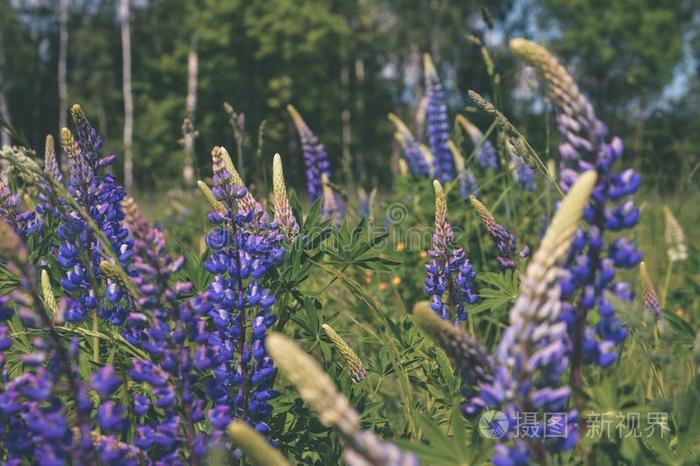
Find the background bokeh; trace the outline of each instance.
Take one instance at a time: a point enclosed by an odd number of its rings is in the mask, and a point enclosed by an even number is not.
[[[192,117],[197,131],[195,175],[206,174],[210,148],[217,143],[235,149],[232,127],[222,104],[228,102],[245,117],[248,142],[244,149],[244,172],[250,183],[264,182],[271,155],[278,151],[285,155],[289,182],[300,188],[304,180],[299,143],[286,112],[286,104],[294,103],[326,146],[339,179],[354,177],[354,183],[370,188],[390,181],[393,139],[386,113],[394,111],[411,123],[424,91],[420,63],[421,52],[431,52],[446,86],[451,109],[455,114],[471,104],[466,94],[472,88],[498,103],[544,157],[557,142],[551,134],[552,116],[532,78],[506,49],[511,37],[522,36],[543,43],[562,58],[602,117],[627,143],[625,155],[645,176],[645,186],[664,192],[694,183],[700,157],[700,80],[698,74],[700,8],[691,0],[519,0],[484,2],[472,0],[407,1],[403,0],[132,0],[130,23],[134,109],[135,185],[143,192],[181,186],[183,161],[182,122],[187,115],[188,55],[198,56],[196,107]],[[31,147],[41,148],[46,134],[57,134],[59,124],[58,65],[62,6],[66,9],[68,105],[79,101],[105,138],[107,149],[121,154],[124,116],[119,0],[0,0],[0,93],[7,105],[0,105],[1,116],[19,130]],[[479,48],[468,35],[480,36],[500,70],[500,85],[496,96]]]

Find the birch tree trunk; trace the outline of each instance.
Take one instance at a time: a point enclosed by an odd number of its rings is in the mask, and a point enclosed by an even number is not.
[[[5,122],[9,125],[11,121],[9,109],[5,93],[5,88],[4,69],[6,64],[5,57],[5,51],[2,33],[0,31],[0,115]],[[0,146],[10,145],[11,141],[10,137],[7,132],[0,130]]]
[[[67,81],[67,64],[68,42],[69,0],[60,0],[59,5],[59,47],[58,66],[57,79],[59,102],[59,113],[58,118],[59,126],[59,130],[67,126],[67,102],[68,98]],[[61,158],[64,165],[67,162]]]
[[[123,76],[124,123],[123,139],[124,149],[124,186],[127,191],[131,190],[134,184],[133,173],[133,155],[132,151],[133,135],[133,102],[131,76],[130,13],[129,0],[120,0],[121,32],[123,68],[122,70]]]
[[[192,186],[194,178],[194,142],[196,133],[194,130],[194,118],[196,109],[197,99],[198,71],[198,55],[194,43],[188,53],[188,79],[186,103],[186,112],[192,129],[184,132],[184,142],[185,158],[183,172],[183,179],[186,186]]]

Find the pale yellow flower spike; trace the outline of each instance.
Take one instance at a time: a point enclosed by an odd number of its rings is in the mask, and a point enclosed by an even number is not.
[[[474,142],[480,141],[483,137],[483,133],[472,123],[467,119],[464,115],[458,114],[456,118],[456,122],[469,134],[470,138]]]
[[[320,421],[328,427],[336,427],[346,435],[350,435],[360,428],[359,416],[355,410],[351,407],[347,398],[340,393],[330,378],[313,358],[301,349],[290,339],[273,331],[265,340],[265,346],[276,365],[296,387],[301,397],[312,409],[318,413]]]
[[[517,38],[510,41],[509,47],[514,53],[533,65],[543,76],[549,94],[561,101],[565,109],[571,108],[580,104],[581,94],[575,82],[568,72],[560,63],[546,48],[521,38]]]
[[[427,75],[432,75],[436,74],[436,70],[430,54],[426,53],[423,54],[423,59],[424,73]]]
[[[282,163],[280,155],[278,153],[274,155],[273,162],[273,195],[274,197],[273,202],[276,206],[280,204],[288,202],[287,197],[286,187]]]
[[[211,206],[218,214],[223,215],[226,213],[226,208],[223,203],[216,199],[213,193],[207,184],[198,179],[197,184],[200,190],[205,198]]]
[[[462,173],[466,168],[466,163],[464,158],[461,152],[457,146],[452,140],[448,140],[448,146],[451,152],[457,173]]]
[[[326,174],[322,174],[322,182],[323,198],[324,204],[329,212],[333,211],[335,208],[335,199],[333,190],[330,184],[329,178]]]
[[[108,278],[127,290],[134,299],[138,299],[140,296],[133,283],[121,266],[105,260],[100,261],[100,267],[107,278]]]
[[[294,106],[290,104],[287,107],[288,112],[292,118],[293,122],[297,128],[306,128],[307,126],[305,121],[301,115]]]
[[[61,128],[60,133],[62,146],[64,151],[69,158],[75,158],[80,157],[80,150],[75,139],[73,135],[69,129],[64,127],[65,128]]]
[[[324,331],[329,338],[336,349],[341,355],[347,367],[351,377],[354,382],[357,383],[366,378],[366,371],[362,362],[358,356],[341,336],[328,324],[323,324],[322,327]]]
[[[685,242],[685,234],[682,227],[671,211],[667,206],[663,206],[663,210],[665,221],[665,229],[664,236],[667,247],[667,252],[670,262],[682,261],[687,259],[687,248]]]
[[[527,270],[526,277],[521,288],[525,292],[529,287],[531,291],[538,290],[547,285],[550,271],[565,259],[586,205],[597,179],[596,171],[590,170],[579,176],[576,182],[562,201],[549,226]]]
[[[408,165],[405,160],[402,158],[398,160],[398,164],[399,174],[402,176],[407,176],[409,173],[409,169]]]
[[[653,284],[647,270],[646,263],[642,260],[639,265],[640,279],[643,290],[643,301],[646,309],[656,317],[659,317],[661,311],[659,299]]]
[[[44,303],[47,309],[51,315],[54,320],[59,316],[59,310],[50,282],[48,274],[46,270],[41,270],[41,285]]]
[[[388,118],[395,127],[399,135],[404,134],[411,134],[410,130],[405,124],[398,116],[393,113],[389,113]]]
[[[483,203],[473,195],[469,195],[469,200],[471,204],[477,212],[481,218],[484,224],[491,226],[496,226],[496,221],[493,215]]]
[[[434,159],[432,154],[429,148],[424,144],[420,144],[420,148],[423,155],[427,163],[430,167],[434,167]]]
[[[235,421],[228,424],[227,431],[229,438],[233,441],[233,446],[241,449],[245,455],[246,459],[255,466],[288,466],[289,464],[279,451],[272,447],[266,439],[247,424],[240,421]]]
[[[237,171],[227,150],[222,146],[218,147],[217,156],[220,157],[226,170],[231,174],[231,181],[235,184],[241,187],[246,185]],[[214,156],[214,153],[211,154]]]
[[[55,145],[53,136],[49,134],[49,135],[46,136],[45,143],[45,149],[44,154],[45,160],[55,160]]]
[[[446,197],[442,186],[438,180],[434,180],[433,185],[435,193],[435,225],[446,223],[448,220],[448,213]]]

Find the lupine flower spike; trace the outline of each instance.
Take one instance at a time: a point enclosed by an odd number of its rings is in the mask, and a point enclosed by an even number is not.
[[[634,227],[639,219],[639,210],[629,198],[640,186],[640,176],[632,168],[617,172],[612,168],[622,155],[623,143],[617,136],[606,142],[608,131],[604,123],[597,118],[591,104],[580,92],[574,81],[561,64],[544,48],[523,39],[513,39],[510,44],[511,50],[534,66],[544,79],[549,96],[557,110],[557,123],[564,142],[558,147],[561,156],[560,187],[566,193],[583,172],[594,169],[598,172],[598,183],[583,216],[589,227],[579,232],[573,243],[562,280],[562,298],[565,302],[562,314],[573,336],[572,377],[575,383],[581,383],[581,366],[583,362],[594,362],[603,367],[611,365],[616,358],[615,345],[623,341],[628,332],[615,315],[615,309],[609,293],[624,301],[630,301],[633,297],[629,283],[615,281],[616,268],[630,269],[636,267],[642,257],[635,244],[627,238],[618,234],[606,240],[605,230],[617,233]],[[595,329],[586,327],[587,313],[596,307],[600,316]]]
[[[327,154],[324,147],[308,126],[301,115],[294,106],[290,105],[287,108],[299,135],[301,142],[306,169],[306,177],[308,193],[312,202],[322,196],[322,175],[330,176],[330,165]]]
[[[475,148],[477,148],[477,163],[483,168],[489,168],[495,170],[499,170],[500,164],[496,150],[491,142],[485,138],[484,134],[472,123],[465,116],[460,114],[456,118],[457,123],[467,132]]]
[[[435,228],[432,240],[432,248],[427,252],[432,261],[425,265],[426,271],[425,289],[426,293],[431,299],[431,308],[443,319],[452,321],[456,324],[467,319],[467,311],[466,306],[473,304],[478,300],[478,296],[474,290],[473,285],[476,275],[469,261],[463,248],[456,246],[454,233],[448,219],[446,197],[440,182],[435,179],[433,183],[436,197],[435,206]]]
[[[275,220],[279,223],[281,231],[289,241],[293,241],[299,233],[299,225],[292,211],[287,194],[286,187],[281,158],[279,154],[275,154],[273,161],[273,205],[275,213]]]
[[[554,451],[572,448],[577,438],[577,411],[564,412],[571,388],[560,385],[560,380],[567,367],[570,345],[565,323],[560,318],[561,305],[559,284],[560,266],[567,256],[583,212],[596,182],[596,172],[590,171],[581,175],[562,202],[523,277],[520,294],[510,313],[508,326],[496,350],[496,367],[493,382],[481,384],[479,397],[472,399],[465,409],[469,413],[474,413],[487,406],[504,412],[510,421],[508,435],[496,448],[495,465],[526,465],[533,446],[544,447]],[[523,412],[534,412],[550,413],[543,424],[534,425],[525,436],[515,430]],[[553,437],[544,434],[555,431],[564,434]]]
[[[322,327],[324,331],[331,341],[333,345],[342,357],[352,380],[357,383],[365,379],[367,374],[362,361],[342,337],[328,324],[323,324]]]
[[[430,148],[434,161],[434,171],[433,176],[444,183],[454,179],[454,167],[451,154],[447,144],[449,140],[449,122],[444,91],[436,70],[429,54],[424,54],[423,58],[427,104],[427,129]]]
[[[432,310],[427,302],[419,302],[414,306],[413,313],[415,321],[427,335],[441,347],[453,362],[462,379],[463,395],[470,398],[476,394],[472,387],[493,381],[494,365],[493,359],[482,345],[475,340],[470,334],[446,321],[439,318]]]
[[[510,155],[511,161],[511,168],[515,182],[527,191],[535,191],[536,185],[535,172],[517,152],[514,146],[510,142],[506,140],[506,144],[505,144],[507,151]]]
[[[233,446],[242,450],[248,460],[255,466],[289,466],[289,464],[279,451],[272,447],[265,438],[245,423],[238,421],[234,421],[228,425],[227,432],[229,437],[233,443]]]
[[[323,201],[323,208],[322,210],[324,218],[333,220],[336,226],[339,226],[343,223],[344,215],[342,208],[338,203],[339,199],[339,195],[336,194],[328,178],[325,174],[322,177]]]
[[[373,188],[368,195],[366,191],[363,187],[358,187],[358,209],[360,217],[367,217],[369,221],[373,221],[373,209],[376,198],[377,192],[377,187]]]
[[[416,140],[411,132],[399,117],[392,113],[387,116],[395,127],[395,131],[394,136],[401,146],[403,151],[403,156],[410,169],[411,175],[418,176],[430,175],[431,168],[422,151],[419,144]]]
[[[301,397],[317,414],[324,425],[335,428],[340,432],[346,443],[344,459],[348,466],[414,466],[420,464],[413,453],[403,451],[394,444],[381,440],[372,432],[361,428],[359,415],[350,405],[348,400],[337,389],[332,381],[315,360],[303,351],[291,340],[278,333],[272,333],[267,337],[265,345],[276,364],[298,390]]]
[[[649,276],[645,262],[641,261],[639,266],[640,278],[643,290],[643,300],[645,309],[649,312],[654,319],[659,319],[661,312],[660,302],[653,284]]]
[[[497,261],[504,269],[511,269],[515,268],[515,264],[514,260],[516,249],[516,239],[514,235],[506,230],[503,226],[497,223],[492,213],[474,196],[470,196],[470,202],[481,218],[485,228],[496,244],[497,250]]]
[[[670,263],[671,262],[683,261],[687,259],[687,248],[685,242],[685,235],[684,230],[671,211],[667,206],[663,206],[663,210],[665,221],[665,232],[664,236],[667,247],[667,252]]]
[[[476,195],[478,192],[478,185],[475,177],[471,169],[467,168],[463,155],[455,143],[450,139],[448,146],[452,154],[456,170],[460,185],[460,194],[463,199],[466,200],[472,195]]]
[[[216,403],[208,415],[219,436],[234,417],[246,421],[263,435],[268,435],[271,429],[267,423],[271,410],[269,400],[278,395],[271,387],[273,374],[272,362],[265,351],[263,339],[277,318],[270,312],[276,299],[265,286],[270,271],[282,263],[285,251],[282,245],[283,238],[277,222],[270,222],[267,214],[248,192],[225,150],[216,146],[212,151],[214,189],[203,191],[214,207],[207,217],[213,227],[207,235],[206,242],[211,252],[204,266],[214,277],[206,292],[193,303],[194,309],[209,317],[213,328],[208,338],[208,345],[215,349],[210,364],[214,367],[213,378],[207,387],[207,394]]]
[[[127,314],[125,303],[121,301],[122,293],[114,289],[113,282],[108,281],[104,299],[99,302],[100,289],[94,289],[95,282],[91,277],[101,278],[104,274],[99,264],[108,256],[104,244],[97,240],[97,234],[102,234],[110,244],[122,268],[130,269],[132,240],[128,238],[128,231],[123,224],[124,217],[120,203],[126,194],[113,175],[100,173],[117,159],[115,155],[102,156],[101,151],[103,141],[87,119],[79,105],[73,105],[71,112],[76,128],[77,140],[68,128],[61,128],[61,139],[64,151],[69,161],[68,191],[80,208],[90,215],[92,222],[100,231],[94,231],[89,222],[73,209],[63,209],[57,234],[61,241],[57,260],[65,272],[61,282],[68,295],[65,319],[70,322],[81,322],[89,313],[99,310],[99,315],[114,325],[121,325],[126,322]]]
[[[52,135],[47,135],[45,143],[44,164],[44,172],[58,182],[62,182],[62,175],[60,171],[58,163],[56,159],[54,139]]]
[[[41,276],[41,286],[44,303],[47,310],[49,311],[54,322],[60,322],[62,318],[60,315],[59,307],[56,301],[47,271],[42,269]]]

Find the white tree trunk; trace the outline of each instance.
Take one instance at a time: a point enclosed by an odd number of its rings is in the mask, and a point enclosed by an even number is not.
[[[127,191],[131,190],[134,184],[133,173],[133,155],[132,151],[133,133],[133,103],[131,73],[130,9],[129,6],[129,0],[120,0],[121,32],[123,66],[122,70],[123,74],[124,125],[123,139],[124,149],[124,184]]]
[[[3,41],[2,33],[0,31],[0,115],[5,122],[9,125],[11,121],[9,109],[5,93],[5,81],[3,76],[4,68],[6,63],[5,58],[4,42]],[[7,132],[0,130],[0,147],[11,144],[11,138]]]
[[[184,140],[185,158],[183,172],[183,180],[187,186],[192,186],[194,179],[194,141],[195,137],[194,124],[194,119],[197,101],[198,65],[198,55],[194,44],[188,52],[188,79],[186,103],[186,107],[187,117],[190,121],[192,131],[186,131],[184,135]]]
[[[59,49],[58,64],[57,79],[59,103],[59,113],[58,118],[59,126],[59,130],[67,126],[67,103],[68,99],[67,78],[68,31],[69,5],[69,0],[60,0],[59,5]],[[60,158],[65,167],[67,161]]]

